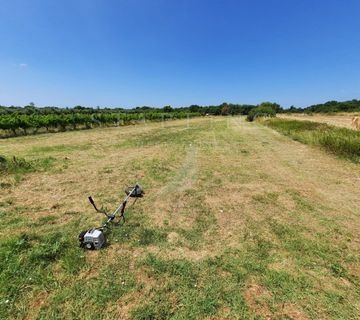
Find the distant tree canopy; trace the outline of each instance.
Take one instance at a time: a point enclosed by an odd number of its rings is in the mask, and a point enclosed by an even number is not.
[[[265,108],[271,108],[275,113],[279,113],[283,111],[283,110],[279,104],[270,102],[265,102],[261,103],[258,107],[260,107],[264,109]]]
[[[94,108],[78,105],[71,108],[62,108],[50,106],[44,107],[35,107],[35,103],[31,103],[23,107],[12,106],[8,107],[0,106],[0,128],[7,136],[34,133],[45,130],[49,132],[56,131],[74,130],[99,126],[114,126],[131,124],[136,122],[145,120],[154,121],[160,121],[172,119],[179,119],[189,117],[209,115],[246,115],[257,106],[222,103],[221,105],[207,106],[192,105],[189,107],[173,108],[169,105],[159,108],[143,106],[130,109],[120,108]],[[277,108],[281,109],[278,104],[266,103]]]
[[[202,114],[203,115],[209,114],[210,115],[247,115],[251,109],[256,107],[256,105],[238,104],[222,103],[221,105],[207,106],[192,105],[187,108],[184,108],[191,112],[198,112]]]
[[[254,108],[248,113],[247,118],[248,121],[253,121],[257,117],[265,117],[270,116],[268,117],[273,117],[277,114],[276,113],[282,110],[279,105],[275,103],[265,102]]]
[[[168,105],[169,106],[164,106],[163,109],[164,112],[172,112],[173,110],[173,108],[172,107]]]
[[[55,114],[59,115],[70,114],[99,114],[97,113],[106,114],[132,114],[163,113],[181,112],[196,113],[203,115],[209,114],[214,115],[247,115],[251,109],[256,107],[256,105],[238,104],[224,103],[217,105],[204,106],[196,105],[192,105],[188,107],[184,107],[174,108],[169,105],[165,106],[162,108],[146,106],[139,106],[131,109],[115,107],[117,108],[99,108],[101,107],[94,108],[78,105],[71,108],[64,108],[52,106],[40,107],[36,107],[32,104],[23,107],[13,106],[8,107],[0,106],[0,116],[5,114],[32,115],[46,115]],[[271,104],[278,106],[281,110],[281,107],[277,104]]]
[[[283,112],[300,113],[323,113],[346,112],[359,112],[360,110],[360,100],[352,99],[354,100],[345,101],[341,102],[335,101],[329,101],[325,103],[321,104],[312,105],[304,108],[297,108],[293,106],[287,109],[284,109]]]
[[[313,113],[320,112],[324,113],[333,112],[353,112],[360,111],[360,100],[353,100],[341,102],[332,101],[303,108],[297,108],[293,106],[287,109],[283,109],[279,104],[271,102],[264,102],[258,105],[223,103],[219,105],[211,105],[207,106],[193,105],[186,107],[174,108],[169,105],[162,107],[139,106],[131,109],[118,107],[114,108],[102,108],[98,107],[94,108],[78,105],[71,108],[64,108],[52,106],[41,107],[37,107],[32,102],[23,107],[13,106],[8,107],[4,106],[0,106],[0,129],[13,135],[19,134],[26,134],[29,132],[35,132],[39,129],[44,128],[48,131],[73,129],[107,125],[124,125],[144,120],[157,121],[207,115],[221,115],[225,116],[240,115],[247,115],[248,120],[252,121],[259,116],[273,116],[277,113]]]
[[[201,105],[191,105],[188,107],[184,107],[174,108],[169,105],[163,107],[163,108],[147,106],[139,106],[131,109],[118,107],[112,108],[107,107],[101,108],[100,107],[94,108],[78,105],[72,108],[66,107],[66,108],[51,106],[41,107],[37,107],[32,102],[23,107],[15,106],[0,106],[0,116],[6,114],[25,114],[29,115],[36,114],[46,115],[53,114],[73,114],[77,113],[86,114],[108,113],[115,114],[158,113],[185,112],[216,115],[248,115],[251,109],[261,106],[269,106],[274,109],[276,113],[289,112],[296,112],[300,113],[307,112],[319,112],[323,113],[334,112],[355,112],[360,111],[360,100],[353,99],[348,101],[341,102],[335,101],[329,101],[325,103],[313,105],[303,108],[299,108],[292,106],[284,110],[279,104],[270,102],[264,102],[258,105],[242,104],[233,104],[225,102],[219,105],[199,106]]]

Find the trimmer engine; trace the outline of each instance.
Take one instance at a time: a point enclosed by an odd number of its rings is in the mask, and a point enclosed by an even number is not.
[[[99,249],[106,243],[106,239],[104,234],[102,230],[96,229],[94,228],[89,230],[81,232],[79,236],[80,246],[89,250]]]

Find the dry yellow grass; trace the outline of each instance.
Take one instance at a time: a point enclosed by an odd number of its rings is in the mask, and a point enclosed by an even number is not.
[[[347,128],[355,130],[356,129],[353,124],[352,120],[354,116],[358,116],[358,113],[337,113],[335,114],[328,115],[324,114],[314,114],[310,115],[304,114],[278,114],[277,117],[286,119],[297,120],[304,120],[318,122],[322,123],[326,123],[330,125]]]

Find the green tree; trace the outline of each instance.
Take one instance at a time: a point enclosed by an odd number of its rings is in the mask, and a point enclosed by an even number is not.
[[[271,108],[276,112],[274,113],[278,113],[282,111],[282,109],[280,105],[276,103],[268,102],[264,102],[260,104],[259,107],[270,108]]]
[[[249,121],[253,121],[258,117],[273,117],[277,114],[276,113],[273,107],[269,105],[264,105],[262,104],[252,109],[249,113],[247,117],[248,122]]]
[[[163,108],[163,112],[172,112],[173,110],[173,109],[169,104],[168,106],[164,106]]]

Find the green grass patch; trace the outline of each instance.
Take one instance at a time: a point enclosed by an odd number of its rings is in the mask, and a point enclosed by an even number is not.
[[[148,319],[201,319],[209,317],[219,316],[222,308],[230,307],[233,311],[233,316],[243,317],[248,315],[248,310],[240,289],[245,283],[245,278],[235,276],[225,273],[221,266],[221,258],[209,259],[199,262],[188,261],[184,259],[166,260],[152,254],[149,254],[139,265],[145,267],[149,276],[161,281],[163,285],[153,288],[151,298],[142,303],[132,311],[132,317],[137,320]]]
[[[313,204],[310,203],[308,199],[301,194],[298,190],[291,189],[287,189],[289,190],[286,190],[286,193],[290,195],[292,199],[295,203],[298,210],[314,211],[314,207]]]
[[[145,177],[151,181],[156,180],[164,183],[171,177],[175,174],[175,168],[172,159],[161,159],[153,158],[151,159],[137,159],[131,162],[130,166],[132,170],[137,171],[143,170],[147,173]]]
[[[199,132],[206,128],[206,124],[198,124],[195,126],[185,127],[167,126],[163,128],[158,128],[149,132],[143,133],[128,137],[126,141],[114,145],[116,148],[143,147],[158,145],[187,145],[195,141]]]
[[[54,292],[50,300],[49,305],[44,305],[39,312],[39,319],[104,319],[108,314],[104,309],[108,305],[117,304],[120,299],[132,291],[137,287],[137,283],[135,277],[129,270],[129,265],[130,261],[128,255],[122,255],[117,258],[115,262],[101,266],[97,271],[94,276],[87,278],[79,279],[64,286],[59,286]],[[89,268],[87,264],[79,261],[77,262]]]
[[[115,242],[119,241],[130,244],[134,246],[141,246],[156,245],[162,243],[166,241],[167,232],[161,229],[157,229],[146,227],[139,223],[134,222],[132,223],[127,223],[122,226],[114,232],[110,238],[110,240]]]
[[[32,226],[35,227],[36,227],[49,224],[50,223],[54,223],[58,218],[57,216],[51,215],[47,215],[49,216],[45,216],[41,217],[32,223]]]
[[[308,231],[303,227],[286,225],[274,222],[271,225],[271,229],[281,242],[281,244],[287,251],[291,253],[297,264],[300,267],[306,268],[308,270],[327,270],[327,275],[330,277],[342,277],[347,279],[352,282],[357,281],[350,276],[343,265],[346,263],[356,263],[357,261],[355,255],[351,253],[347,244],[347,240],[338,238],[335,244],[331,236],[319,233],[308,234]]]
[[[309,290],[309,294],[313,288],[313,286],[305,276],[301,275],[294,275],[290,273],[285,271],[267,270],[263,278],[262,282],[267,289],[272,292],[275,302],[295,302],[298,300],[300,293],[304,294]]]
[[[46,146],[36,146],[31,148],[31,152],[34,153],[42,153],[61,152],[68,152],[78,150],[88,150],[91,146],[90,144],[74,145],[68,145],[60,144],[62,145]]]
[[[26,309],[26,301],[23,299],[35,292],[40,291],[54,290],[58,284],[53,267],[59,263],[62,269],[65,273],[76,274],[84,265],[84,256],[79,248],[72,247],[72,239],[68,237],[62,232],[55,232],[44,235],[38,235],[26,233],[16,236],[1,239],[0,246],[0,302],[1,300],[0,315],[0,319],[7,319],[10,317],[20,316]],[[7,301],[7,305],[3,308],[4,301]]]
[[[109,233],[108,238],[109,242],[117,242],[126,243],[133,247],[155,245],[159,245],[162,243],[166,242],[168,231],[164,228],[157,228],[149,227],[140,209],[136,211],[131,209],[126,212],[126,223],[122,223],[113,225]]]
[[[33,160],[26,160],[22,158],[15,157],[9,158],[0,155],[0,173],[5,174],[22,174],[30,172],[41,171],[45,171],[49,169],[53,164],[55,160],[54,158],[50,157],[41,158]]]
[[[263,122],[264,124],[278,131],[279,132],[305,144],[318,145],[325,149],[327,151],[332,153],[352,160],[356,162],[360,162],[360,132],[345,128],[340,128],[321,123],[309,121],[285,120],[283,119],[270,119]]]
[[[274,204],[276,204],[278,200],[279,196],[280,195],[276,192],[266,192],[263,194],[256,194],[252,197],[256,202],[267,205]]]

